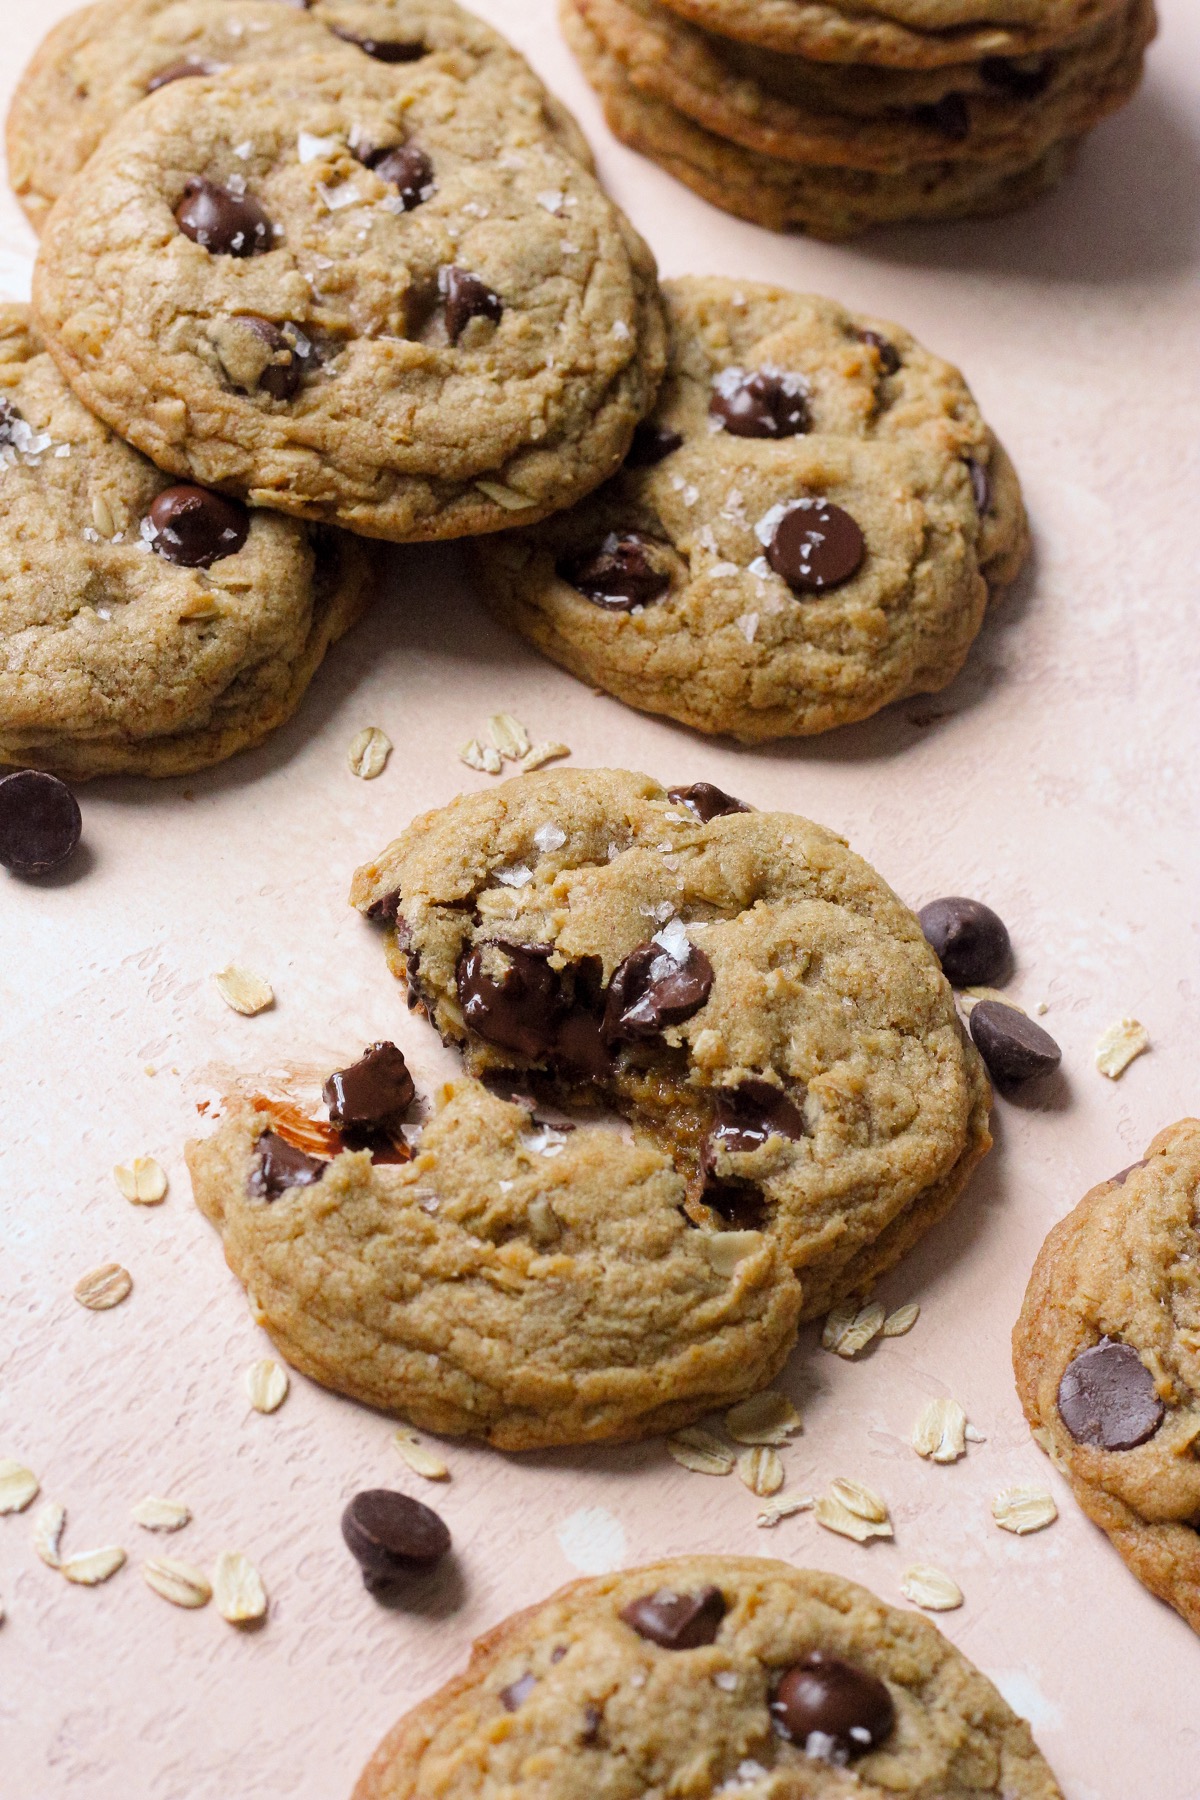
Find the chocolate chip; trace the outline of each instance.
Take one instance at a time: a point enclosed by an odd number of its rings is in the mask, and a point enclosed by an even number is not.
[[[310,1155],[292,1145],[273,1131],[265,1130],[259,1138],[256,1146],[257,1158],[248,1178],[247,1186],[249,1194],[272,1201],[290,1188],[313,1185],[320,1181],[328,1164],[324,1161]]]
[[[625,464],[626,468],[644,468],[656,465],[682,446],[683,438],[679,432],[664,426],[657,425],[649,421],[644,421],[637,426]]]
[[[855,520],[843,509],[825,499],[802,499],[789,506],[779,518],[766,549],[771,566],[795,592],[823,592],[845,583],[859,570],[865,554],[865,538]]]
[[[29,875],[43,874],[63,864],[74,851],[81,837],[81,813],[73,794],[59,778],[44,771],[22,770],[0,778],[0,864],[14,873]]]
[[[22,414],[7,398],[0,399],[0,445],[15,445],[28,428]]]
[[[273,225],[259,202],[248,194],[239,194],[199,176],[189,178],[184,187],[183,196],[175,210],[175,217],[182,233],[213,254],[226,254],[236,257],[248,257],[270,249],[273,239]]]
[[[1061,1063],[1061,1049],[1049,1034],[1015,1008],[993,1001],[983,1001],[975,1004],[970,1016],[970,1033],[991,1075],[1000,1083],[1019,1084],[1051,1073]]]
[[[412,211],[431,197],[435,189],[434,168],[430,157],[415,143],[410,142],[393,148],[368,153],[362,159],[382,180],[397,188],[404,212]]]
[[[848,1761],[880,1746],[890,1735],[895,1725],[895,1705],[885,1684],[870,1673],[838,1657],[815,1650],[787,1671],[780,1680],[771,1710],[787,1738],[807,1748],[815,1737],[816,1741],[809,1753],[830,1760]]]
[[[959,93],[950,93],[935,103],[917,106],[914,111],[918,120],[953,140],[962,141],[970,136],[971,128],[970,110],[966,97]]]
[[[246,543],[249,527],[249,514],[241,504],[209,490],[192,484],[180,484],[160,491],[151,506],[147,517],[153,529],[152,548],[166,561],[188,568],[207,568],[217,561],[238,553]]]
[[[994,56],[982,58],[979,67],[981,78],[988,85],[1015,99],[1033,99],[1039,97],[1049,84],[1054,72],[1054,63],[1048,60],[1026,69],[1006,58]]]
[[[877,352],[882,373],[886,376],[896,373],[901,365],[901,357],[894,345],[881,334],[871,329],[863,329],[857,333],[859,340],[875,348]]]
[[[348,29],[331,25],[331,32],[340,39],[356,46],[375,59],[385,63],[400,64],[414,62],[422,58],[428,53],[426,45],[420,41],[398,41],[357,35]]]
[[[582,1725],[580,1732],[580,1742],[590,1745],[597,1742],[603,1718],[602,1710],[592,1702],[584,1704]]]
[[[1146,1166],[1146,1160],[1142,1159],[1124,1168],[1110,1178],[1109,1185],[1123,1185],[1131,1174],[1137,1170]]]
[[[145,91],[148,95],[180,79],[205,77],[217,73],[221,65],[204,58],[185,57],[164,67],[145,83]]]
[[[990,473],[986,465],[967,457],[966,464],[969,473],[976,510],[981,517],[989,513],[992,497]]]
[[[558,1026],[552,1055],[554,1062],[571,1073],[593,1079],[603,1079],[613,1073],[614,1061],[604,1035],[605,998],[603,991],[603,965],[599,957],[587,956],[570,965],[569,975],[573,992],[571,1000]]]
[[[919,910],[918,918],[924,935],[938,957],[945,975],[955,988],[995,984],[1007,973],[1011,960],[1011,943],[1005,924],[994,911],[981,902],[958,896],[950,896],[933,900]]]
[[[744,802],[728,794],[715,785],[704,781],[685,786],[668,788],[668,797],[676,803],[686,806],[701,822],[706,823],[717,817],[749,812],[753,809]]]
[[[1068,1365],[1060,1381],[1057,1398],[1059,1414],[1075,1442],[1115,1452],[1128,1451],[1147,1441],[1158,1431],[1166,1411],[1156,1391],[1154,1380],[1133,1346],[1103,1336],[1099,1343],[1076,1356]]]
[[[670,589],[670,573],[654,566],[649,554],[656,541],[640,531],[613,532],[607,534],[598,549],[586,553],[583,557],[559,566],[560,576],[591,601],[609,610],[629,610],[655,601]]]
[[[716,1097],[714,1122],[705,1137],[701,1155],[701,1168],[706,1173],[713,1173],[718,1153],[747,1153],[762,1148],[774,1134],[797,1141],[808,1133],[802,1112],[786,1093],[765,1081],[747,1080],[735,1088],[718,1090]]]
[[[438,270],[438,290],[443,302],[447,334],[452,344],[456,344],[471,320],[479,316],[499,323],[503,313],[503,304],[499,296],[476,275],[458,266],[444,265]]]
[[[681,1594],[665,1588],[636,1599],[621,1609],[620,1616],[638,1635],[668,1650],[685,1650],[713,1644],[728,1606],[720,1590],[713,1586],[706,1586],[694,1595]]]
[[[809,430],[808,385],[802,376],[773,369],[746,370],[731,368],[721,372],[714,380],[709,412],[730,434],[741,437],[778,439],[803,434]]]
[[[376,900],[368,907],[366,915],[370,920],[398,927],[398,917],[401,900],[401,891],[397,889],[392,892],[382,896]]]
[[[238,315],[242,324],[256,335],[270,351],[272,359],[258,376],[257,385],[259,390],[280,401],[292,400],[299,389],[309,352],[298,348],[281,327],[266,317],[255,314]]]
[[[345,1132],[348,1138],[374,1135],[398,1126],[401,1118],[415,1098],[415,1085],[402,1053],[393,1042],[381,1041],[369,1047],[358,1062],[331,1075],[323,1087],[322,1096],[328,1107],[331,1123]]]
[[[507,944],[477,944],[460,958],[457,968],[457,994],[467,1026],[486,1041],[534,1060],[544,1057],[552,1050],[566,1005],[559,976],[548,964],[549,948],[516,946]]]
[[[371,1593],[385,1593],[412,1576],[426,1572],[444,1558],[451,1548],[451,1534],[440,1516],[430,1508],[402,1493],[376,1488],[358,1493],[346,1508],[341,1521],[344,1540],[362,1569],[364,1582]]]
[[[533,1691],[537,1684],[537,1678],[530,1672],[526,1672],[500,1692],[499,1697],[506,1710],[514,1713]]]
[[[720,1180],[711,1175],[706,1175],[699,1196],[701,1202],[717,1213],[728,1227],[737,1230],[760,1230],[764,1228],[769,1212],[763,1191],[754,1183],[738,1180]]]
[[[690,1019],[707,1002],[713,983],[713,968],[705,953],[689,943],[681,956],[658,940],[650,940],[634,949],[615,970],[608,991],[605,1014],[605,1034],[610,1044],[656,1037],[665,1029]]]

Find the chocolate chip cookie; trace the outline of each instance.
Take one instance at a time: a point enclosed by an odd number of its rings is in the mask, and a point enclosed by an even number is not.
[[[569,671],[638,708],[747,742],[818,732],[867,716],[893,700],[941,688],[956,675],[981,624],[990,590],[1013,578],[1026,552],[1027,531],[1017,478],[957,370],[928,352],[900,327],[849,313],[834,302],[753,284],[690,276],[665,285],[671,337],[669,376],[621,474],[571,512],[475,547],[483,594],[503,618]]]
[[[1200,1465],[1200,1240],[1197,1228],[1197,1197],[1200,1190],[1200,1121],[1187,1118],[1157,1134],[1141,1160],[1095,1187],[1049,1234],[1036,1263],[1013,1337],[1014,1366],[1022,1404],[1036,1439],[1065,1476],[1087,1515],[1104,1530],[1136,1576],[1200,1632]]]
[[[187,1149],[196,1202],[222,1234],[227,1261],[247,1290],[256,1315],[290,1363],[328,1387],[437,1432],[478,1436],[504,1450],[652,1435],[754,1393],[778,1373],[794,1341],[801,1297],[799,1284],[767,1234],[696,1229],[684,1215],[684,1183],[664,1153],[597,1124],[561,1131],[467,1080],[443,1091],[439,1111],[409,1146],[395,1128],[412,1098],[395,1046],[378,1046],[325,1086],[333,1130],[265,1098],[233,1100],[214,1136]]]
[[[567,149],[590,163],[586,142],[566,109],[546,92],[527,63],[497,32],[450,0],[314,0],[307,10],[272,0],[103,0],[66,16],[46,37],[17,85],[7,120],[9,179],[35,229],[40,230],[54,203],[115,122],[149,93],[174,81],[202,77],[245,62],[270,63],[289,56],[345,50],[385,65],[405,65],[428,58],[446,62],[452,69],[524,94],[544,110]]]
[[[791,814],[759,812],[705,784],[665,789],[645,776],[610,770],[565,770],[521,776],[420,818],[354,878],[352,903],[386,927],[391,967],[445,1039],[461,1048],[470,1072],[572,1105],[617,1108],[684,1178],[688,1214],[705,1228],[766,1231],[803,1281],[805,1317],[865,1288],[951,1206],[988,1146],[989,1089],[979,1057],[957,1022],[951,991],[916,920],[872,870],[829,831]]]
[[[365,547],[339,534],[257,511],[192,484],[175,484],[92,416],[73,395],[42,346],[25,307],[0,308],[0,761],[55,769],[78,778],[112,771],[175,776],[210,765],[262,739],[294,711],[330,644],[354,622],[367,598],[372,563]]]
[[[925,1618],[886,1605],[865,1589],[838,1577],[766,1559],[695,1554],[575,1584],[502,1623],[476,1644],[467,1670],[402,1719],[376,1752],[355,1789],[354,1800],[413,1800],[429,1793],[456,1800],[521,1792],[535,1800],[638,1800],[647,1795],[686,1794],[693,1800],[731,1793],[759,1800],[1003,1800],[1062,1800],[1061,1790],[1029,1733],[989,1681]]]
[[[52,352],[82,400],[165,469],[260,505],[398,540],[455,537],[538,517],[586,493],[618,465],[657,388],[665,353],[653,259],[591,175],[561,148],[531,93],[453,73],[445,58],[398,65],[342,54],[239,67],[222,75],[169,83],[124,117],[68,190],[47,225],[35,276],[35,303]]]

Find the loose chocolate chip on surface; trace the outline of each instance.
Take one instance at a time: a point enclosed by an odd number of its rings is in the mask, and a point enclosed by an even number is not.
[[[773,369],[745,370],[730,367],[715,377],[709,408],[710,415],[730,434],[741,437],[778,439],[806,433],[810,426],[807,383],[802,376]]]
[[[801,499],[782,511],[766,549],[771,567],[797,592],[822,592],[837,587],[853,577],[865,557],[865,540],[857,523],[845,510],[825,499]]]
[[[151,540],[154,551],[169,562],[188,568],[207,567],[240,551],[245,544],[249,528],[249,513],[240,503],[207,489],[191,484],[180,484],[161,491],[150,506],[148,517],[153,533]]]
[[[344,1540],[360,1566],[368,1591],[384,1594],[405,1579],[433,1568],[451,1549],[451,1534],[438,1513],[408,1496],[390,1490],[376,1489],[359,1492],[346,1508],[341,1519]]]
[[[414,143],[410,142],[393,148],[369,153],[363,160],[381,179],[397,188],[404,211],[412,211],[432,196],[435,185],[433,164],[428,155]]]
[[[145,83],[146,94],[154,92],[181,79],[202,78],[218,72],[220,65],[207,59],[187,57],[169,64],[160,70]]]
[[[1061,1063],[1061,1050],[1053,1038],[1033,1021],[1012,1007],[993,1001],[981,1001],[973,1009],[970,1016],[970,1033],[990,1073],[998,1082],[1017,1084],[1051,1073]]]
[[[680,1594],[666,1588],[638,1598],[621,1609],[620,1618],[642,1637],[668,1650],[685,1650],[712,1644],[727,1610],[725,1599],[717,1587],[707,1586],[694,1595]]]
[[[656,541],[637,530],[623,533],[609,532],[598,549],[575,561],[560,565],[559,572],[563,579],[594,603],[610,610],[620,611],[651,603],[670,589],[670,574],[654,566],[648,553]]]
[[[415,1098],[415,1085],[402,1053],[394,1043],[383,1041],[369,1047],[358,1062],[331,1075],[324,1085],[322,1096],[328,1107],[331,1123],[349,1135],[370,1134],[396,1125]]]
[[[1123,1185],[1131,1174],[1137,1170],[1146,1166],[1146,1160],[1142,1159],[1124,1168],[1110,1178],[1109,1185]]]
[[[533,1691],[537,1684],[537,1678],[530,1672],[526,1672],[502,1690],[499,1697],[506,1710],[514,1713]]]
[[[649,421],[643,421],[636,427],[631,447],[626,459],[625,467],[633,469],[655,466],[682,446],[683,438],[681,434],[667,427],[656,425]]]
[[[985,57],[980,62],[979,69],[981,77],[986,84],[1014,99],[1033,99],[1041,95],[1049,84],[1054,71],[1054,64],[1048,60],[1027,69],[1004,57]]]
[[[248,257],[270,249],[273,239],[273,227],[262,206],[250,194],[239,194],[197,175],[188,179],[175,212],[177,222],[183,234],[213,254],[226,254],[236,257]]]
[[[257,1158],[248,1178],[248,1190],[252,1196],[273,1200],[290,1188],[313,1185],[321,1179],[328,1165],[325,1161],[309,1155],[291,1144],[274,1132],[267,1129],[257,1141]]]
[[[970,109],[966,97],[959,93],[949,93],[935,103],[917,106],[914,110],[918,119],[953,140],[961,141],[969,137],[971,129]]]
[[[385,63],[401,64],[418,61],[428,53],[425,44],[420,41],[398,41],[358,35],[346,28],[330,26],[333,35],[363,50],[365,54]]]
[[[81,837],[81,813],[73,794],[59,778],[44,771],[22,770],[0,778],[0,864],[17,874],[32,875],[45,873],[63,864],[74,851]]]
[[[918,918],[924,935],[938,957],[947,978],[955,988],[994,984],[1007,973],[1011,959],[1011,943],[1007,929],[997,914],[983,903],[960,896],[949,896],[933,900],[919,910]]]
[[[1133,1346],[1105,1337],[1099,1343],[1076,1356],[1065,1370],[1059,1384],[1057,1399],[1059,1414],[1075,1442],[1115,1452],[1128,1451],[1147,1441],[1158,1431],[1166,1411],[1156,1391],[1154,1380]]]
[[[860,341],[875,348],[879,358],[881,371],[886,377],[896,373],[901,365],[901,357],[895,346],[881,334],[871,329],[863,329],[858,334]]]
[[[456,344],[469,323],[474,317],[482,317],[498,323],[503,315],[503,304],[499,296],[476,275],[465,269],[452,265],[444,265],[438,271],[438,290],[443,302],[447,334],[452,344]]]
[[[668,789],[668,796],[671,800],[688,808],[703,824],[717,817],[749,812],[753,809],[746,803],[728,794],[713,784],[701,781],[687,786],[679,786]]]
[[[717,1152],[742,1153],[754,1151],[767,1143],[773,1134],[798,1141],[808,1133],[802,1112],[786,1093],[766,1081],[748,1080],[735,1088],[718,1090],[715,1099],[715,1119],[706,1136],[701,1156],[701,1167],[706,1172],[713,1172]]]
[[[816,1650],[785,1672],[778,1686],[771,1710],[789,1740],[805,1747],[814,1738],[818,1739],[810,1754],[821,1755],[827,1760],[830,1745],[840,1760],[850,1760],[880,1746],[895,1727],[895,1708],[887,1686],[875,1676],[838,1657]]]
[[[668,944],[654,939],[635,948],[615,970],[608,991],[605,1013],[605,1035],[610,1043],[656,1037],[666,1028],[685,1022],[705,1005],[713,985],[713,968],[707,956],[680,933],[681,942]]]
[[[549,1054],[554,1046],[565,1005],[560,978],[547,962],[551,950],[508,945],[476,945],[461,957],[457,969],[457,993],[467,1026],[486,1041],[536,1060]]]
[[[986,515],[990,509],[992,495],[990,473],[985,465],[971,458],[966,458],[966,465],[969,473],[976,510],[980,516]]]
[[[283,401],[291,400],[299,390],[307,357],[285,334],[284,330],[268,318],[255,314],[240,315],[242,324],[250,330],[268,347],[273,359],[258,376],[257,387],[271,397]]]

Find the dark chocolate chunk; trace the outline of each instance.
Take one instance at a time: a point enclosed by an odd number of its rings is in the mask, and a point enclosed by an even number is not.
[[[1131,1174],[1137,1170],[1146,1166],[1146,1160],[1142,1159],[1127,1166],[1110,1178],[1110,1185],[1123,1185]]]
[[[633,469],[655,466],[682,446],[683,438],[679,432],[664,426],[657,425],[648,420],[642,422],[636,427],[631,447],[626,459],[625,467]]]
[[[914,111],[919,121],[937,130],[952,140],[961,141],[969,137],[971,130],[971,116],[967,99],[962,93],[949,93],[934,103],[917,106]]]
[[[81,813],[73,794],[59,778],[44,771],[22,770],[0,778],[0,865],[19,875],[43,874],[63,864],[74,851],[81,837]]]
[[[430,198],[435,190],[434,169],[430,158],[416,143],[408,142],[400,146],[368,153],[363,160],[380,178],[397,189],[404,211],[412,211]]]
[[[1161,1426],[1166,1410],[1156,1391],[1154,1379],[1133,1346],[1106,1337],[1078,1355],[1068,1365],[1060,1381],[1057,1398],[1059,1414],[1075,1442],[1115,1452],[1128,1451],[1149,1440]]]
[[[532,1693],[537,1684],[537,1678],[530,1672],[526,1672],[501,1691],[499,1697],[506,1710],[510,1712],[516,1712],[527,1697]]]
[[[598,548],[573,561],[559,565],[559,575],[589,600],[609,610],[629,610],[656,601],[670,589],[670,573],[654,566],[649,554],[656,541],[640,531],[632,530],[624,533],[609,532]]]
[[[211,253],[247,257],[270,250],[273,240],[273,226],[260,203],[249,194],[238,194],[203,177],[194,176],[185,183],[182,197],[175,210],[176,221],[185,235]]]
[[[457,969],[457,993],[467,1026],[486,1041],[535,1060],[551,1054],[566,1005],[560,978],[548,965],[549,947],[529,947],[506,944],[477,944],[460,958]]]
[[[268,1129],[259,1137],[256,1148],[257,1156],[247,1182],[248,1191],[253,1196],[273,1200],[290,1188],[313,1185],[321,1180],[327,1166],[325,1161],[307,1154]]]
[[[715,1119],[705,1138],[701,1154],[701,1168],[706,1173],[713,1173],[717,1153],[747,1153],[762,1147],[773,1134],[798,1140],[808,1133],[802,1112],[786,1093],[766,1081],[748,1080],[736,1088],[718,1090],[715,1099]]]
[[[924,935],[938,957],[945,975],[953,987],[995,985],[1008,971],[1011,959],[1011,944],[1007,929],[997,914],[982,902],[959,896],[949,896],[933,900],[920,909],[918,916]]]
[[[1051,1073],[1061,1063],[1061,1050],[1053,1038],[1033,1021],[1013,1007],[989,1000],[976,1003],[970,1015],[970,1033],[990,1073],[999,1083],[1018,1084]]]
[[[0,445],[8,445],[15,446],[28,428],[19,410],[6,398],[0,398]]]
[[[1013,99],[1035,99],[1043,93],[1051,81],[1054,71],[1054,64],[1049,58],[1026,68],[1006,57],[992,56],[981,59],[979,71],[984,83]]]
[[[971,458],[966,458],[966,465],[969,473],[976,510],[981,517],[987,514],[990,510],[992,494],[990,474],[987,466]]]
[[[221,65],[204,58],[185,57],[164,67],[145,83],[145,93],[152,93],[180,79],[199,78],[217,73]]]
[[[615,970],[608,991],[605,1014],[605,1033],[610,1044],[656,1037],[666,1028],[683,1023],[703,1007],[710,995],[714,973],[707,955],[690,943],[680,961],[675,949],[653,939],[632,951]]]
[[[714,380],[709,412],[730,434],[741,437],[779,439],[802,434],[809,430],[811,421],[808,403],[808,384],[802,376],[774,369],[746,370],[731,368],[721,372]]]
[[[385,63],[400,64],[418,61],[428,53],[426,45],[420,41],[405,40],[401,41],[358,35],[348,29],[336,26],[330,26],[333,35],[346,42],[353,44],[375,59]]]
[[[863,329],[857,333],[860,341],[874,347],[878,355],[881,371],[886,377],[897,372],[901,364],[900,354],[892,343],[881,334],[872,329]]]
[[[772,568],[797,592],[823,592],[841,585],[856,574],[865,556],[865,538],[855,520],[844,509],[827,500],[805,498],[790,505],[778,520],[766,552]]]
[[[503,304],[499,296],[476,275],[465,269],[452,265],[445,265],[438,270],[438,290],[443,302],[447,334],[452,344],[456,344],[469,323],[474,317],[482,317],[498,323],[503,315]]]
[[[710,1174],[705,1176],[699,1197],[703,1204],[715,1211],[729,1228],[739,1230],[760,1230],[764,1228],[769,1213],[762,1189],[752,1182],[737,1180],[720,1180]]]
[[[580,1741],[585,1744],[594,1744],[598,1740],[601,1725],[603,1721],[603,1714],[600,1708],[593,1703],[589,1702],[584,1704],[583,1713],[583,1719],[580,1734]]]
[[[640,1636],[668,1650],[685,1650],[713,1644],[728,1606],[719,1589],[708,1585],[694,1595],[681,1594],[669,1589],[662,1589],[634,1600],[621,1609],[620,1617]]]
[[[151,541],[154,551],[167,561],[188,568],[207,568],[217,561],[238,553],[245,544],[249,529],[249,516],[246,508],[238,502],[194,484],[180,484],[161,491],[150,506],[148,518],[153,530]]]
[[[815,1737],[816,1741],[809,1753],[827,1760],[849,1761],[885,1743],[895,1726],[895,1707],[887,1687],[874,1675],[838,1657],[815,1650],[783,1674],[770,1709],[788,1739],[806,1748]]]
[[[392,1042],[382,1041],[369,1047],[358,1062],[331,1075],[324,1085],[323,1098],[328,1106],[330,1121],[349,1136],[385,1132],[391,1127],[396,1127],[415,1097],[415,1084],[400,1050]]]
[[[603,1079],[613,1073],[614,1061],[604,1035],[605,999],[603,989],[603,966],[599,957],[589,956],[572,963],[570,971],[573,996],[558,1026],[553,1055],[554,1062],[571,1073],[594,1079]]]
[[[688,808],[701,822],[706,823],[718,817],[739,813],[748,813],[753,809],[744,802],[728,794],[713,784],[701,781],[688,786],[679,786],[668,789],[668,796],[671,800]]]
[[[344,1540],[362,1569],[365,1586],[373,1593],[387,1593],[401,1583],[434,1567],[451,1549],[451,1534],[441,1517],[429,1507],[401,1493],[383,1489],[360,1491],[345,1509],[341,1521]]]
[[[258,378],[257,387],[271,397],[283,401],[291,400],[299,389],[309,352],[298,348],[281,327],[266,317],[255,314],[240,315],[241,323],[256,334],[271,352],[272,358]]]
[[[382,896],[369,905],[366,916],[371,920],[394,926],[399,930],[398,914],[402,896],[400,889]]]

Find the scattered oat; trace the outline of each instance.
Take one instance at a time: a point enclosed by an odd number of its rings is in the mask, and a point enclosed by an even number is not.
[[[61,1564],[61,1573],[70,1581],[80,1585],[95,1586],[105,1582],[123,1566],[126,1560],[125,1550],[117,1546],[109,1546],[81,1553],[66,1559]]]
[[[715,1273],[724,1277],[732,1276],[740,1262],[762,1246],[762,1234],[755,1231],[722,1231],[706,1234],[703,1240],[703,1248]]]
[[[493,745],[502,758],[511,761],[519,761],[531,751],[531,741],[524,726],[511,713],[501,712],[489,717],[488,726]]]
[[[547,741],[534,744],[520,760],[519,766],[523,772],[533,772],[548,763],[571,755],[569,747],[562,743]]]
[[[876,1537],[892,1538],[893,1532],[886,1503],[876,1492],[854,1479],[840,1477],[831,1482],[829,1494],[816,1503],[815,1517],[826,1528],[861,1543]]]
[[[907,1334],[914,1326],[920,1315],[920,1306],[916,1303],[909,1303],[896,1309],[885,1318],[880,1334],[885,1338],[899,1337]]]
[[[743,1451],[737,1458],[737,1472],[744,1485],[752,1492],[761,1497],[767,1497],[781,1491],[784,1481],[784,1467],[777,1450],[769,1446],[759,1446]]]
[[[533,499],[506,485],[489,480],[478,479],[475,484],[485,495],[505,510],[514,512],[528,510],[537,505]]]
[[[987,1439],[985,1434],[980,1431],[972,1424],[968,1422],[964,1429],[964,1436],[967,1443],[986,1443]]]
[[[1096,1047],[1096,1065],[1102,1074],[1113,1080],[1118,1079],[1131,1062],[1150,1048],[1150,1039],[1145,1027],[1137,1019],[1123,1018],[1106,1030]]]
[[[272,988],[264,979],[239,965],[231,964],[213,978],[222,997],[233,1010],[245,1016],[253,1016],[273,1006],[275,997]]]
[[[735,1442],[748,1445],[782,1445],[802,1430],[801,1416],[785,1395],[773,1390],[765,1390],[729,1409],[725,1416],[726,1429]]]
[[[1017,1535],[1025,1535],[1045,1528],[1057,1520],[1058,1511],[1055,1501],[1047,1491],[1031,1486],[1015,1486],[999,1491],[992,1501],[992,1516],[999,1527]]]
[[[251,1405],[258,1413],[271,1414],[283,1404],[289,1390],[289,1378],[283,1367],[271,1358],[263,1358],[250,1365],[244,1379],[246,1392]]]
[[[927,1611],[940,1612],[955,1610],[963,1604],[964,1597],[956,1582],[942,1571],[933,1566],[916,1565],[905,1571],[901,1579],[901,1590],[913,1604]]]
[[[149,1531],[173,1532],[182,1528],[190,1522],[192,1515],[187,1505],[179,1501],[155,1496],[147,1496],[133,1507],[131,1516],[138,1525]]]
[[[976,1005],[984,1001],[993,1001],[1003,1005],[1025,1016],[1025,1010],[1008,994],[989,986],[975,986],[959,990],[956,996],[962,1011],[968,1018]]]
[[[410,1469],[427,1480],[437,1481],[450,1480],[450,1470],[440,1457],[423,1442],[415,1431],[407,1427],[401,1427],[395,1431],[392,1440],[397,1450]]]
[[[948,1397],[938,1397],[929,1401],[922,1410],[913,1428],[910,1441],[919,1456],[943,1464],[956,1462],[966,1453],[966,1415],[958,1402]]]
[[[158,1162],[152,1157],[135,1157],[130,1165],[118,1165],[112,1170],[118,1187],[123,1196],[133,1204],[154,1205],[162,1201],[166,1195],[168,1183],[166,1175]]]
[[[804,1496],[792,1494],[780,1494],[774,1498],[757,1514],[756,1523],[760,1528],[771,1528],[778,1524],[782,1519],[803,1511],[812,1510],[816,1503],[814,1496]]]
[[[733,1470],[735,1462],[734,1454],[714,1435],[702,1427],[689,1427],[667,1438],[666,1446],[673,1459],[682,1466],[694,1472],[715,1476],[726,1476]]]
[[[39,1493],[40,1484],[36,1476],[26,1467],[13,1459],[0,1459],[0,1515],[22,1512]]]
[[[349,747],[347,760],[351,773],[360,779],[369,780],[376,778],[383,772],[393,747],[392,742],[379,727],[369,726],[357,733]]]
[[[175,1605],[184,1608],[199,1608],[205,1606],[212,1597],[212,1586],[203,1571],[188,1563],[172,1557],[161,1557],[151,1559],[142,1564],[142,1574],[148,1585],[163,1598]]]
[[[36,1553],[47,1566],[57,1570],[61,1567],[60,1544],[66,1521],[66,1510],[60,1503],[49,1503],[41,1508],[33,1520],[33,1542]]]
[[[267,1613],[268,1601],[259,1575],[247,1558],[239,1552],[225,1551],[218,1556],[213,1568],[212,1587],[218,1610],[225,1619],[232,1623],[250,1622],[262,1618]]]
[[[132,1279],[128,1271],[117,1263],[109,1263],[92,1270],[78,1281],[74,1288],[74,1295],[79,1303],[90,1310],[101,1311],[115,1307],[127,1298],[132,1288]]]
[[[471,739],[460,747],[458,752],[459,758],[465,765],[479,772],[494,775],[501,773],[502,761],[499,752],[492,747],[485,747],[475,739]]]
[[[860,1308],[851,1303],[835,1307],[827,1316],[822,1335],[823,1347],[846,1359],[851,1359],[861,1352],[880,1333],[886,1317],[885,1308],[877,1301]]]

